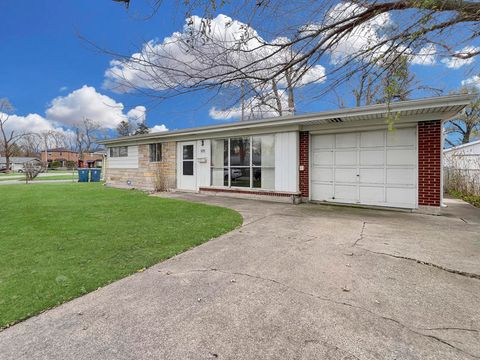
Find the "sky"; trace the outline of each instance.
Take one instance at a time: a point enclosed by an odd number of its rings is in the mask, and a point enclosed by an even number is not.
[[[157,131],[167,129],[171,130],[236,120],[232,117],[212,116],[212,108],[220,109],[223,103],[208,93],[195,93],[160,101],[148,97],[115,91],[106,84],[105,72],[110,68],[113,58],[105,52],[99,51],[91,45],[129,55],[136,51],[136,45],[155,39],[159,43],[177,31],[181,32],[184,22],[182,10],[177,9],[174,1],[164,3],[160,14],[146,20],[147,11],[144,1],[133,1],[128,11],[119,3],[108,0],[72,0],[52,1],[22,0],[22,1],[0,1],[0,98],[8,98],[14,107],[15,120],[24,127],[39,130],[49,127],[60,127],[67,128],[83,116],[97,117],[112,130],[121,118],[136,121],[146,120],[147,124]],[[463,82],[469,81],[480,86],[476,61],[460,63],[445,62],[434,60],[423,64],[412,64],[411,69],[422,84],[441,89],[446,93],[459,88]],[[311,94],[317,90],[314,85],[300,92],[297,112],[303,113],[337,108],[336,97],[332,92],[319,99],[311,100]],[[351,103],[351,91],[346,83],[339,91]],[[227,7],[218,12],[229,16]],[[321,65],[331,67],[331,61]],[[429,93],[420,93],[416,96],[425,96]],[[347,49],[352,44],[345,44]]]

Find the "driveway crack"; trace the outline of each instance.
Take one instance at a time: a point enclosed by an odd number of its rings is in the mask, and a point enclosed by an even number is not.
[[[352,247],[355,247],[358,243],[360,241],[363,239],[365,227],[366,227],[366,223],[364,220],[362,226],[360,233],[360,234],[356,241],[353,243]]]
[[[472,273],[453,269],[445,267],[441,265],[405,256],[391,254],[383,252],[374,251],[361,246],[359,248],[373,254],[381,255],[405,260],[413,261],[420,264],[433,267],[450,273],[463,276],[468,278],[479,279],[480,281],[480,274]]]
[[[337,305],[344,306],[363,311],[383,320],[392,322],[405,329],[413,333],[441,343],[457,351],[480,360],[480,356],[472,354],[436,336],[422,333],[420,330],[428,330],[430,329],[414,328],[410,327],[393,318],[378,314],[375,312],[366,308],[347,302],[335,300],[312,293],[304,291],[283,283],[277,280],[256,275],[254,275],[242,272],[234,272],[216,268],[194,269],[184,272],[184,273],[199,272],[218,272],[235,276],[242,276],[259,280],[266,281],[273,283],[296,293],[311,297],[322,301],[332,303]],[[447,327],[442,329],[451,329]],[[468,330],[477,331],[473,329]],[[182,273],[176,273],[177,275]]]

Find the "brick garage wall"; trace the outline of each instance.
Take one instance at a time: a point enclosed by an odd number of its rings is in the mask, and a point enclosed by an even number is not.
[[[171,189],[176,188],[176,142],[167,142],[162,144],[162,157],[163,161],[159,162],[149,162],[149,145],[139,145],[139,157],[138,161],[139,167],[136,169],[125,169],[107,168],[106,173],[106,179],[107,185],[118,187],[129,187],[126,181],[131,180],[131,187],[144,190],[155,190],[161,187],[167,189]]]
[[[299,170],[299,188],[302,197],[307,197],[308,199],[309,193],[309,132],[302,131],[299,135],[299,164],[301,168],[303,165],[303,170]]]
[[[432,206],[439,207],[441,204],[441,160],[442,152],[441,145],[442,129],[440,119],[435,121],[418,122],[418,202],[419,206]]]

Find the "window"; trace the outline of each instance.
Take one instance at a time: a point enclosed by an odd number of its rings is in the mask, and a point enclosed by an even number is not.
[[[150,162],[158,162],[162,161],[162,145],[161,143],[158,143],[154,144],[150,144],[149,146]]]
[[[226,139],[212,140],[211,153],[211,186],[239,187],[269,189],[274,189],[275,161],[275,156],[274,135],[261,135],[263,136],[242,137]]]
[[[183,175],[194,175],[194,146],[192,145],[183,145]]]
[[[111,147],[110,150],[110,157],[128,157],[128,147],[126,146],[122,146],[120,147]]]

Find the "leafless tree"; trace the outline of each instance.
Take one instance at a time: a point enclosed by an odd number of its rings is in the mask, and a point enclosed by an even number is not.
[[[10,168],[10,158],[14,156],[14,152],[19,148],[18,142],[26,133],[18,131],[9,128],[11,117],[11,112],[13,111],[13,107],[9,100],[5,98],[0,99],[0,136],[1,134],[0,143],[0,147],[6,159],[6,167],[8,172]]]
[[[445,129],[446,135],[454,135],[445,138],[447,144],[451,146],[468,143],[476,137],[478,137],[480,132],[480,93],[474,88],[464,88],[460,92],[476,94],[477,96],[457,117],[449,121],[445,125]],[[457,141],[451,139],[457,137]]]
[[[96,151],[100,148],[96,142],[106,136],[105,130],[100,123],[94,120],[85,117],[78,125],[74,127],[76,146],[80,159],[83,159],[83,154],[86,152],[91,152]]]
[[[219,12],[226,3],[222,0],[184,1],[186,15],[201,12],[205,13],[201,23],[186,29],[187,37],[171,38],[171,42],[179,42],[178,47],[195,58],[195,62],[183,59],[150,42],[139,48],[135,57],[109,52],[117,59],[116,76],[122,80],[119,86],[137,90],[160,99],[199,90],[233,88],[238,90],[243,82],[248,82],[251,96],[257,96],[260,91],[263,96],[266,88],[276,100],[281,99],[274,87],[280,82],[286,83],[282,88],[288,98],[288,110],[294,111],[294,90],[303,77],[324,58],[330,59],[331,69],[325,74],[328,80],[317,96],[322,95],[358,74],[366,74],[362,80],[367,101],[372,101],[372,93],[378,91],[370,82],[374,73],[379,70],[386,74],[397,58],[405,58],[419,62],[432,56],[459,61],[471,59],[480,54],[480,47],[471,46],[480,39],[480,2],[456,0],[394,0],[390,1],[356,0],[341,2],[332,0],[322,1],[304,0],[292,1],[280,0],[228,2],[230,13],[247,20],[239,36],[226,42],[218,40],[214,35],[213,14]],[[341,45],[357,38],[362,31],[367,38],[364,45],[352,49],[348,55],[341,54]],[[274,41],[267,41],[251,29],[264,30]],[[373,36],[372,29],[383,21],[387,25]],[[162,0],[154,1],[154,14],[161,10]],[[242,91],[235,101],[245,101],[246,94]],[[275,100],[275,106],[280,114],[283,110],[281,104]],[[141,83],[132,80],[132,71],[141,79]],[[389,25],[389,18],[396,19]]]

